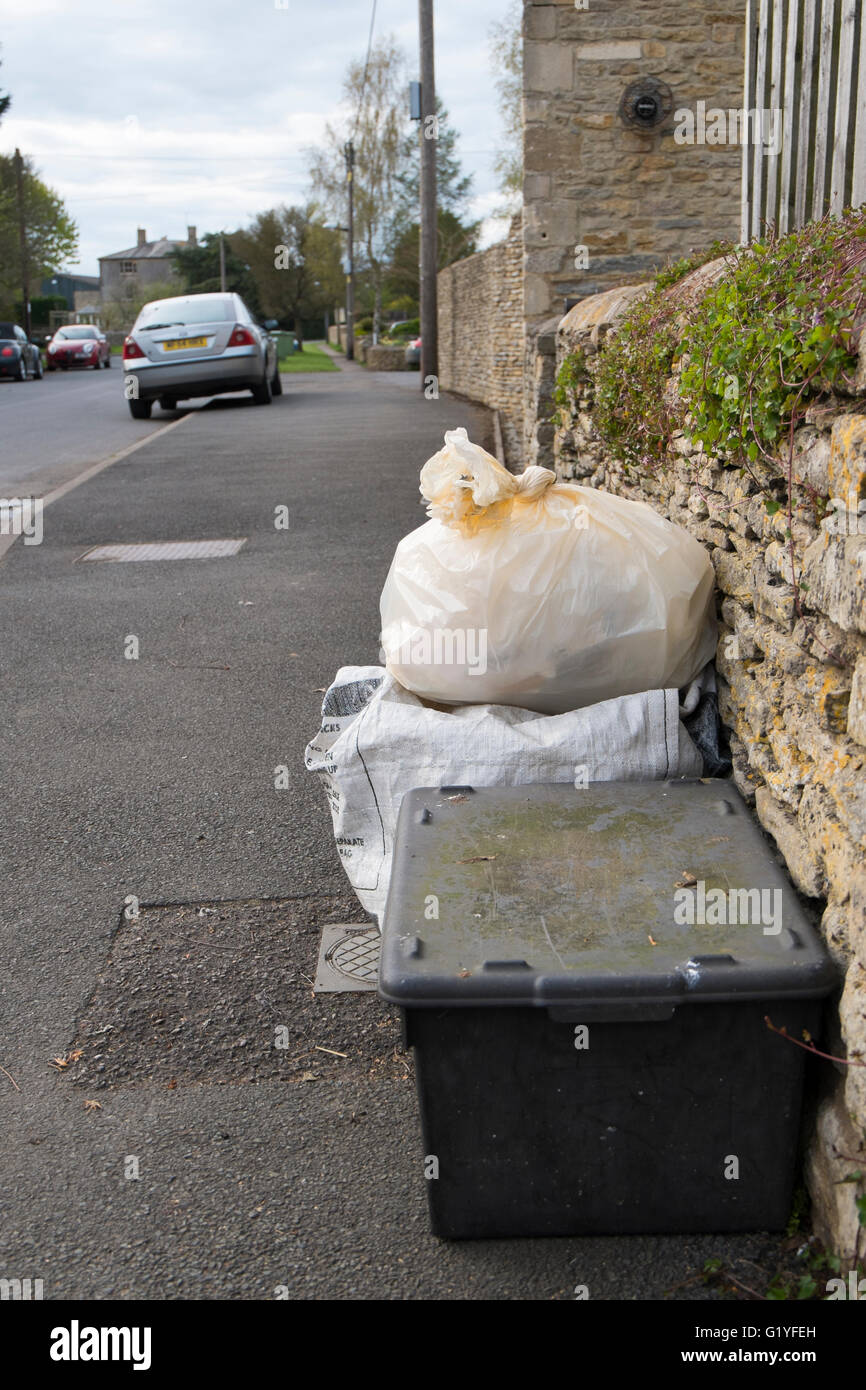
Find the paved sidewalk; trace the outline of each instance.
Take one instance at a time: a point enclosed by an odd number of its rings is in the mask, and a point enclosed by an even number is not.
[[[286,394],[266,409],[225,397],[62,498],[46,511],[42,547],[13,546],[0,564],[4,796],[0,1008],[0,1077],[0,1277],[44,1278],[46,1298],[270,1298],[285,1285],[293,1298],[566,1299],[583,1283],[594,1300],[708,1296],[697,1275],[709,1256],[764,1258],[779,1242],[760,1236],[441,1243],[428,1235],[411,1061],[396,1054],[397,1020],[374,994],[310,998],[320,923],[361,916],[342,875],[321,788],[303,771],[303,747],[318,725],[321,693],[341,664],[377,661],[378,597],[396,541],[422,519],[417,472],[450,426],[463,425],[490,448],[487,415],[453,398],[427,402],[395,378],[344,363],[340,374],[286,377]],[[96,543],[248,537],[236,559],[124,565],[80,563]],[[292,1046],[277,1055],[273,1029],[288,1027]],[[274,768],[291,769],[290,789],[274,791]],[[275,507],[289,507],[289,531],[274,529]],[[143,905],[139,919],[121,917],[130,895]],[[138,660],[124,657],[136,637]]]

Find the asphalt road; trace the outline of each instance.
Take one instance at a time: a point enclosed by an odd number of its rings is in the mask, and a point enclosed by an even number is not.
[[[0,497],[42,496],[78,475],[85,467],[103,461],[161,429],[174,415],[165,415],[156,407],[151,421],[133,421],[123,394],[123,372],[119,360],[114,358],[111,370],[73,369],[45,374],[41,381],[16,382],[0,380]]]
[[[712,1297],[699,1278],[705,1259],[772,1261],[779,1241],[758,1235],[442,1243],[429,1235],[411,1062],[396,1051],[397,1019],[375,994],[310,997],[320,925],[361,916],[343,877],[322,792],[303,767],[303,747],[318,726],[321,693],[341,664],[377,662],[378,597],[397,539],[421,521],[417,470],[454,425],[489,444],[487,416],[454,398],[426,401],[406,383],[348,366],[339,374],[286,378],[286,394],[265,409],[241,398],[214,402],[47,507],[42,546],[13,545],[0,563],[4,833],[0,879],[0,1276],[44,1279],[46,1299],[269,1299],[282,1287],[295,1299],[571,1299],[577,1283],[601,1300]],[[121,565],[80,563],[81,554],[98,542],[248,537],[234,559]],[[52,439],[63,401],[90,399],[113,423],[115,378],[53,379],[43,390],[57,410],[40,416],[30,442]],[[271,1042],[275,1027],[287,1026],[292,1046],[278,1056]],[[108,427],[99,449],[120,443],[121,421]],[[289,531],[275,530],[274,508],[289,506]],[[274,768],[291,769],[289,789],[275,791]],[[121,915],[130,894],[144,905],[138,919]],[[123,418],[127,441],[143,427]],[[124,656],[134,635],[138,659]]]

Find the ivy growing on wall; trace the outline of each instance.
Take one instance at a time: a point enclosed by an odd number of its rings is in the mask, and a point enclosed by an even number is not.
[[[853,334],[866,305],[866,208],[838,221],[826,219],[777,240],[759,243],[739,257],[732,271],[709,291],[686,331],[681,348],[688,358],[680,375],[680,395],[691,416],[690,433],[702,441],[704,449],[741,464],[762,459],[778,469],[785,442],[814,400],[832,393],[856,368]]]
[[[666,389],[678,355],[683,315],[690,311],[676,288],[690,273],[719,256],[732,254],[732,247],[716,242],[710,247],[659,272],[649,293],[640,299],[615,334],[608,337],[598,359],[594,387],[596,425],[607,449],[632,472],[656,472],[665,464],[673,434],[683,427],[684,409],[667,395]]]
[[[671,438],[681,430],[727,464],[748,468],[760,459],[787,482],[790,502],[791,477],[786,448],[809,406],[848,380],[856,365],[856,336],[866,312],[866,207],[837,219],[826,218],[784,237],[771,237],[744,250],[718,244],[663,271],[602,347],[589,378],[587,364],[566,359],[559,373],[557,404],[565,407],[576,394],[593,393],[595,425],[609,453],[630,473],[657,474],[671,462]],[[720,277],[702,297],[690,300],[679,292],[680,281],[699,265],[721,256],[727,261]],[[679,391],[668,390],[670,377],[679,370]]]

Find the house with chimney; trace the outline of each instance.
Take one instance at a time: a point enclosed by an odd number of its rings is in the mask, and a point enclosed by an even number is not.
[[[196,226],[188,226],[186,239],[176,240],[163,237],[155,240],[148,240],[146,229],[138,227],[136,245],[99,258],[101,298],[103,304],[138,299],[147,293],[148,286],[164,283],[178,278],[172,259],[172,252],[197,246]]]

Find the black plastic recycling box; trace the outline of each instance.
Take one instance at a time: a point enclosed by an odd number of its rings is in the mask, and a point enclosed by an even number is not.
[[[379,987],[383,998],[403,1008],[407,1044],[414,1048],[423,1135],[423,1170],[434,1233],[445,1238],[778,1229],[788,1220],[796,1165],[805,1051],[790,1040],[819,1036],[823,1000],[836,984],[833,963],[808,923],[787,877],[731,781],[710,780],[414,790],[402,802],[383,932]]]

